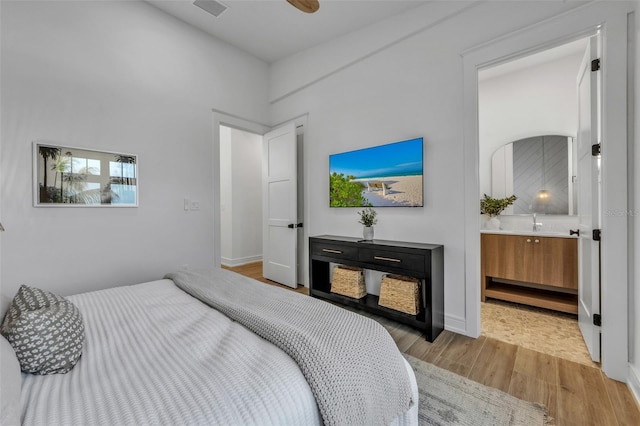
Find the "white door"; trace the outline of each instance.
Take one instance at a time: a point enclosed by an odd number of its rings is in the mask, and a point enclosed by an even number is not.
[[[263,136],[263,144],[262,180],[263,188],[263,276],[268,279],[295,288],[297,284],[296,262],[298,225],[297,210],[297,142],[295,125],[291,123],[268,133]]]
[[[592,61],[597,58],[597,37],[591,37],[578,76],[578,126],[577,143],[578,163],[577,178],[579,233],[579,313],[579,326],[592,359],[596,362],[600,362],[600,333],[601,327],[594,325],[594,315],[600,315],[600,242],[593,239],[593,230],[600,228],[599,205],[599,156],[592,156],[592,145],[599,143],[598,118],[598,72],[591,71]]]

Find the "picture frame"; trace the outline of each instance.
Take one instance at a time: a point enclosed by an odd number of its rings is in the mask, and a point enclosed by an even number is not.
[[[138,207],[138,156],[133,154],[65,146],[43,141],[34,141],[33,146],[33,193],[34,207]]]
[[[329,155],[329,204],[330,208],[339,207],[424,207],[424,201],[424,156],[423,151],[424,138],[420,137],[411,139],[344,152]]]

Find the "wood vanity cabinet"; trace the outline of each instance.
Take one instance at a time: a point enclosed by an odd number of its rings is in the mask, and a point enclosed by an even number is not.
[[[489,297],[537,306],[577,314],[578,265],[576,238],[551,237],[543,237],[535,235],[510,235],[482,233],[481,238],[481,259],[482,301]]]

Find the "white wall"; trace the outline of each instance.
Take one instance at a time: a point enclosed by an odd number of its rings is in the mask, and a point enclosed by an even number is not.
[[[235,262],[245,263],[262,259],[262,136],[232,128],[231,133],[232,146],[233,196],[233,258]]]
[[[549,135],[575,136],[577,129],[577,100],[576,79],[583,53],[576,54],[484,80],[480,79],[478,87],[479,117],[479,156],[480,194],[491,194],[491,158],[496,150],[507,143],[534,136]]]
[[[305,135],[307,161],[305,172],[308,191],[309,235],[328,234],[359,236],[361,231],[355,209],[330,209],[328,198],[328,154],[421,136],[425,137],[424,148],[424,208],[380,208],[375,238],[440,243],[445,246],[445,322],[448,329],[465,332],[467,325],[465,315],[465,266],[463,154],[463,72],[461,51],[509,31],[557,14],[560,9],[573,7],[563,3],[519,3],[490,2],[475,5],[454,17],[439,4],[435,9],[428,5],[417,9],[400,24],[407,33],[416,30],[415,34],[393,43],[387,39],[378,50],[370,46],[359,55],[355,52],[351,55],[362,59],[352,63],[332,55],[331,50],[320,47],[314,50],[317,56],[310,58],[312,52],[301,56],[301,66],[323,62],[332,63],[334,70],[323,76],[312,75],[308,81],[298,81],[298,88],[291,87],[288,79],[291,69],[296,69],[295,57],[284,61],[289,71],[281,70],[279,63],[273,67],[271,77],[273,87],[287,87],[288,94],[272,104],[272,121],[277,122],[304,112],[309,112],[309,130]],[[340,51],[359,48],[359,42],[346,37],[332,44],[346,44]],[[425,27],[412,18],[425,14],[427,23],[438,23]]]
[[[213,261],[213,238],[212,107],[259,121],[267,121],[268,65],[201,32],[143,2],[42,2],[1,2],[1,87],[2,93],[1,168],[2,222],[8,231],[2,234],[2,309],[22,282],[38,286],[64,295],[160,278],[166,273],[187,263],[192,268],[209,266]],[[140,204],[138,208],[36,208],[32,207],[32,144],[33,140],[45,140],[73,146],[129,152],[139,155]],[[183,197],[200,201],[200,211],[183,211]]]
[[[454,15],[465,9],[475,7],[474,2],[458,1],[451,2],[445,1],[429,2],[426,6],[412,9],[410,12],[391,17],[386,20],[358,30],[273,63],[269,88],[269,101],[276,101],[292,94],[311,84],[327,77],[349,65],[357,62],[421,30],[436,25],[442,20]]]
[[[221,150],[221,202],[222,218],[221,227],[222,249],[222,265],[236,266],[262,259],[262,136],[235,129],[221,126],[221,136],[220,140]]]

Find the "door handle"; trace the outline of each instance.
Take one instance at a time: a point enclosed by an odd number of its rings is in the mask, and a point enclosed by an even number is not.
[[[293,229],[297,228],[301,228],[303,227],[303,223],[299,223],[295,224],[288,224],[288,228]]]
[[[579,237],[580,233],[580,232],[579,228],[578,230],[570,230],[569,233],[571,235],[575,235]]]
[[[391,258],[380,256],[374,256],[374,259],[377,260],[381,260],[385,261],[394,262],[400,263],[402,261],[399,259]]]

